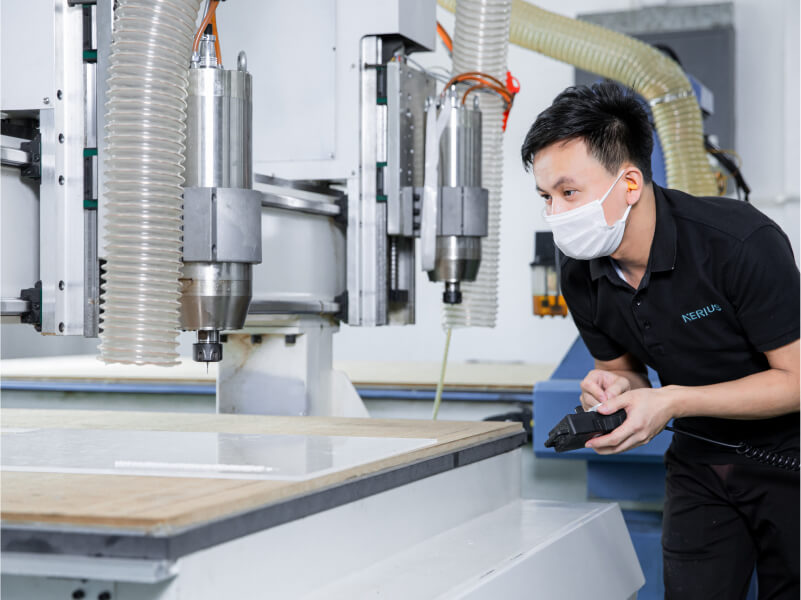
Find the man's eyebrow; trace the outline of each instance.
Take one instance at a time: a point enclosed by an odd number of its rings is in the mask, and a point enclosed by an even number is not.
[[[570,184],[575,185],[575,181],[569,176],[561,176],[555,183],[552,187],[557,188],[564,184]],[[542,188],[541,189],[537,183],[536,189],[540,192],[546,192]]]

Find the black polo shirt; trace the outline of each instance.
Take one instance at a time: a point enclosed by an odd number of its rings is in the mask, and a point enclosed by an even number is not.
[[[637,291],[620,277],[609,256],[587,261],[563,258],[561,264],[563,293],[578,330],[592,355],[599,360],[611,360],[628,352],[656,371],[663,385],[699,386],[735,380],[770,368],[764,353],[799,339],[799,274],[788,239],[778,225],[748,203],[719,197],[700,198],[654,185],[656,208],[656,226],[647,268]],[[799,452],[799,414],[795,413],[763,420],[740,420],[709,418],[677,418],[675,425],[725,442],[749,444],[774,451]],[[673,449],[679,454],[709,463],[745,462],[740,457],[719,447],[684,436],[674,436]]]

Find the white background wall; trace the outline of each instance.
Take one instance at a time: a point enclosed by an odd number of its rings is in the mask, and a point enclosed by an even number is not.
[[[546,108],[558,93],[574,82],[572,67],[510,44],[507,64],[522,85],[509,119],[504,146],[504,176],[499,311],[496,329],[454,330],[450,356],[453,361],[518,361],[540,363],[557,363],[578,333],[570,319],[536,318],[531,314],[529,263],[533,256],[533,231],[546,228],[540,216],[541,202],[534,190],[533,178],[522,170],[519,153],[524,136],[538,113]],[[737,150],[743,158],[744,172],[752,189],[753,203],[779,223],[792,239],[797,260],[799,247],[799,0],[735,0]],[[441,284],[431,284],[422,274],[419,278],[417,325],[402,327],[365,329],[345,327],[335,336],[335,358],[358,360],[440,360],[444,343],[440,310]],[[672,2],[617,0],[537,0],[536,5],[572,17],[580,13],[622,10],[664,4],[698,4],[703,2]],[[436,54],[415,57],[424,64],[451,66],[441,43]],[[449,32],[453,32],[454,15],[438,7],[437,17]]]

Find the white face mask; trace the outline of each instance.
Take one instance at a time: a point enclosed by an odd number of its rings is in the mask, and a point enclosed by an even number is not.
[[[611,225],[607,225],[602,205],[625,171],[621,171],[614,182],[602,197],[578,208],[554,215],[544,215],[544,219],[553,231],[555,244],[567,256],[575,259],[586,260],[610,255],[615,252],[621,243],[627,218],[632,206],[628,206],[622,218]]]

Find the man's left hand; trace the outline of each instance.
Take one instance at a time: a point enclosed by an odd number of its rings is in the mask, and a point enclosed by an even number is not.
[[[647,443],[663,430],[673,416],[670,409],[669,390],[665,388],[654,389],[648,388],[641,388],[626,392],[599,405],[598,412],[605,415],[613,414],[620,409],[625,409],[627,415],[625,422],[608,434],[593,439],[587,442],[586,447],[594,449],[598,454],[616,454]]]

